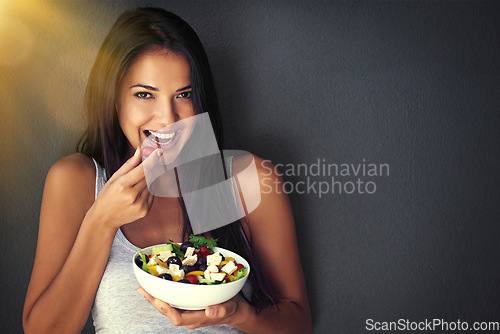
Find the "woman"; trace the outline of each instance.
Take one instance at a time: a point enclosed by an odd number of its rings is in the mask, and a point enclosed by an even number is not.
[[[249,259],[252,270],[250,277],[251,293],[249,298],[237,296],[227,302],[199,311],[182,311],[154,298],[139,287],[131,272],[130,258],[135,249],[172,240],[182,243],[191,231],[182,198],[155,197],[149,193],[140,154],[141,136],[147,131],[153,131],[204,112],[208,112],[220,149],[222,145],[222,129],[214,85],[207,58],[200,41],[188,24],[174,14],[155,8],[144,8],[124,13],[115,23],[100,49],[87,84],[86,105],[89,116],[89,126],[78,153],[63,158],[51,167],[46,180],[41,209],[39,234],[35,261],[24,307],[23,324],[26,333],[80,333],[91,311],[97,332],[164,333],[197,328],[206,333],[264,333],[269,332],[310,333],[311,322],[303,275],[299,258],[292,215],[287,196],[282,193],[263,193],[259,207],[242,220],[211,231],[207,235],[219,239],[219,245],[233,250]],[[259,177],[269,177],[269,171],[274,168],[260,158],[255,157]],[[278,175],[272,175],[276,182],[281,182]],[[282,273],[285,264],[287,274]]]

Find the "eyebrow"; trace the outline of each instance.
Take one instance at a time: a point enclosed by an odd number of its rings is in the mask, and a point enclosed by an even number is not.
[[[193,88],[192,87],[191,84],[187,86],[179,89],[175,91],[178,92],[183,91],[189,89]]]
[[[130,89],[136,87],[141,87],[145,89],[155,91],[160,91],[156,88],[148,85],[141,84],[137,84],[132,86],[131,85]],[[176,90],[176,92],[185,91],[183,90],[191,89],[192,87],[191,83],[190,85],[184,87]]]
[[[158,91],[158,89],[154,87],[146,85],[141,84],[138,84],[131,86],[130,89],[136,87],[142,87],[142,88],[154,91]]]

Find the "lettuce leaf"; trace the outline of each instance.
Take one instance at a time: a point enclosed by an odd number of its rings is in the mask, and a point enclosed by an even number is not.
[[[140,249],[139,254],[140,256],[143,264],[142,266],[142,270],[147,271],[145,272],[149,272],[149,270],[147,268],[147,262],[149,261],[146,261],[146,256]]]
[[[225,284],[226,282],[225,280],[221,281],[214,280],[210,279],[208,279],[200,275],[197,275],[199,283],[205,283],[209,285],[214,284]]]
[[[237,273],[236,277],[230,281],[236,281],[242,278],[245,274],[247,270],[246,266],[245,268],[240,269]]]
[[[216,284],[216,281],[211,279],[208,279],[200,275],[197,275],[199,282],[200,283],[205,283],[209,285],[212,284]]]

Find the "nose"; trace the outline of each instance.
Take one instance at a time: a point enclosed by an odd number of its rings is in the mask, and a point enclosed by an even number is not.
[[[170,101],[164,101],[163,103],[159,103],[156,105],[155,112],[155,116],[158,122],[166,126],[173,123],[177,121],[177,115],[175,112],[173,103]]]

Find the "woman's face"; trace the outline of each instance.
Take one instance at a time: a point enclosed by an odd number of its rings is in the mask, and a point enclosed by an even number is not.
[[[115,105],[118,113],[119,123],[123,132],[129,141],[129,154],[142,145],[143,156],[147,156],[155,149],[161,147],[164,153],[164,158],[168,159],[169,154],[174,160],[191,134],[192,128],[191,122],[188,118],[195,115],[192,102],[192,95],[190,65],[184,56],[164,49],[155,49],[139,56],[133,60],[128,70],[120,82]],[[183,122],[175,123],[184,120]]]

